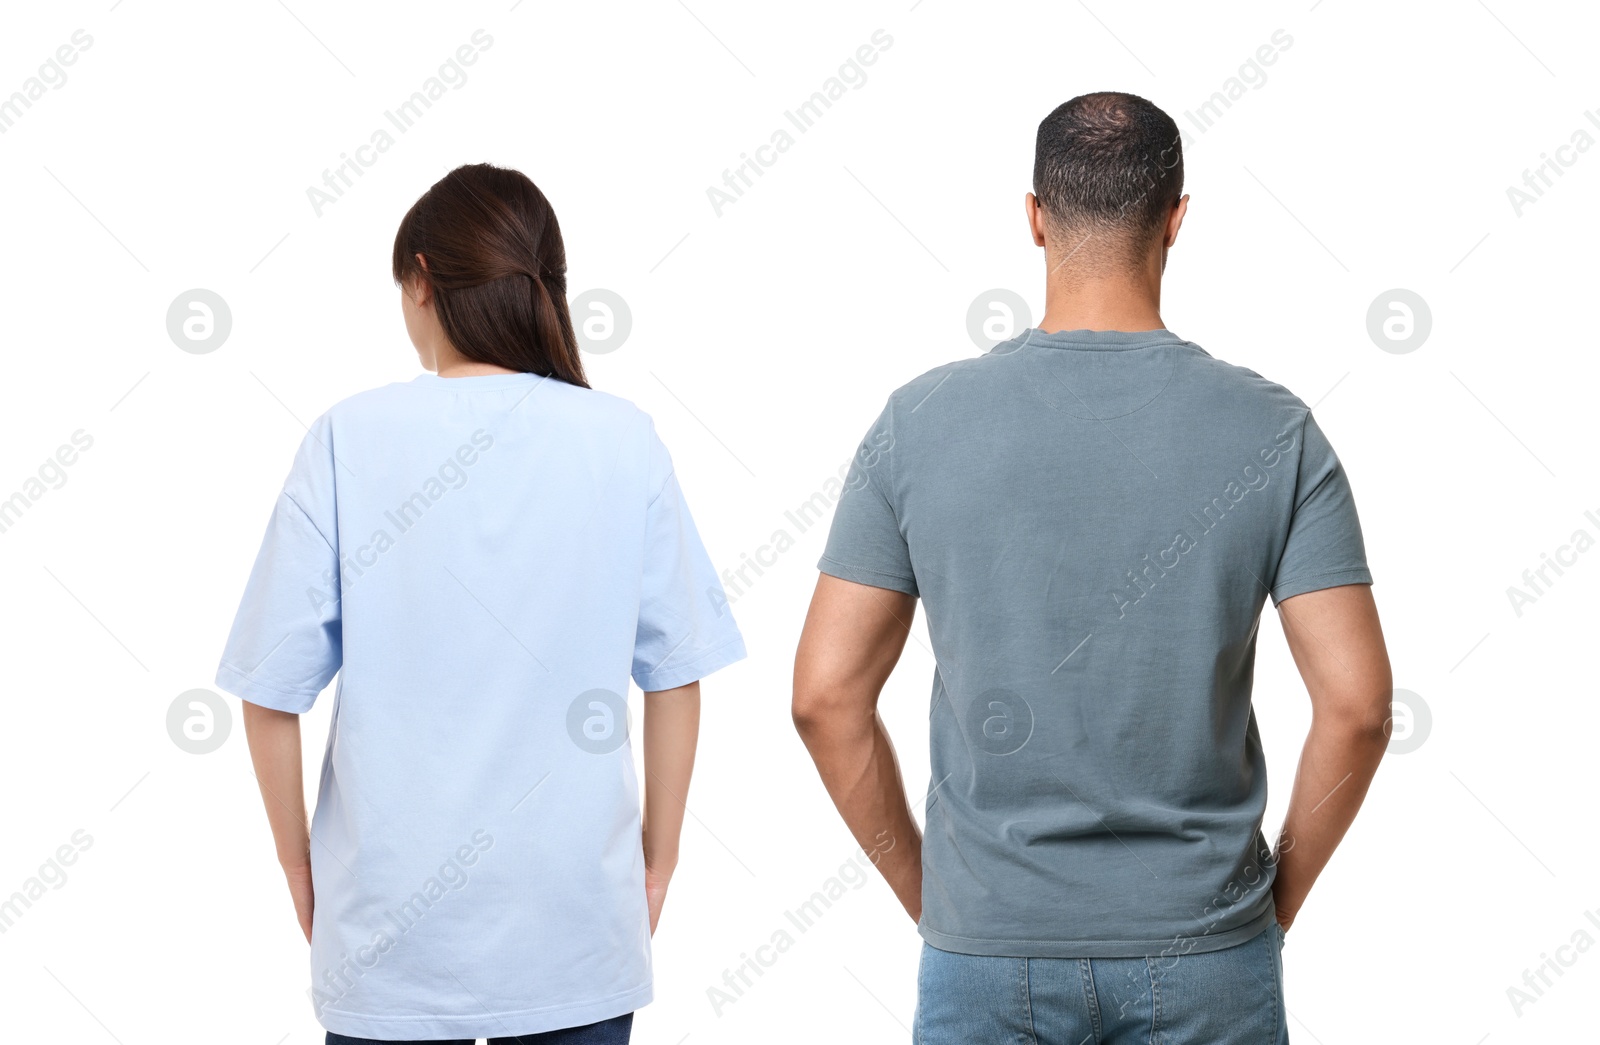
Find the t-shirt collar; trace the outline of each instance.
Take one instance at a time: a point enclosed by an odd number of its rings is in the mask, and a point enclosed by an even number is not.
[[[1183,344],[1184,340],[1165,328],[1137,331],[1073,329],[1046,333],[1038,328],[1029,327],[1007,343],[1014,349],[1030,345],[1052,348],[1083,349],[1087,350],[1137,348],[1165,344]]]

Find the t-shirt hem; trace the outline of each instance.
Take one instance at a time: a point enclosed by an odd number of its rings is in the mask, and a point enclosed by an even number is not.
[[[962,954],[997,957],[1053,958],[1150,958],[1171,957],[1221,950],[1253,939],[1276,919],[1270,904],[1264,912],[1238,928],[1219,933],[1196,935],[1179,932],[1160,940],[1015,940],[972,938],[945,934],[922,924],[918,928],[919,933],[929,945],[941,950]]]
[[[822,572],[845,580],[870,586],[890,589],[914,596],[919,595],[915,581],[896,574],[891,574],[843,563],[824,555],[818,561],[817,568]]]
[[[700,655],[687,663],[669,668],[664,668],[642,675],[635,675],[634,680],[641,690],[649,692],[671,689],[697,681],[748,656],[741,636],[736,636],[731,640]]]
[[[1355,567],[1312,574],[1278,583],[1271,591],[1274,606],[1293,596],[1327,588],[1355,584],[1373,584],[1373,579],[1369,569],[1365,567]]]
[[[409,1040],[515,1037],[587,1025],[614,1018],[639,1009],[652,1001],[652,985],[648,982],[631,990],[604,998],[576,1004],[471,1015],[384,1016],[336,1011],[324,1008],[319,1015],[319,1022],[327,1031],[352,1037],[389,1040],[398,1034]]]
[[[261,682],[248,674],[223,663],[219,665],[214,681],[222,689],[254,704],[274,710],[297,714],[307,712],[314,704],[317,694],[291,693],[280,690]]]

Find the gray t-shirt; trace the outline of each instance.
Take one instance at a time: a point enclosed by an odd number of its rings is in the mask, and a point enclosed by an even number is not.
[[[921,934],[934,947],[969,954],[1056,957],[1176,956],[1230,946],[1256,935],[1273,920],[1273,856],[1261,829],[1267,794],[1264,758],[1251,704],[1255,640],[1265,599],[1372,580],[1345,470],[1304,403],[1285,389],[1165,331],[1029,331],[982,355],[938,367],[896,390],[858,449],[818,568],[835,577],[921,596],[936,660],[930,711],[931,773],[926,801]]]

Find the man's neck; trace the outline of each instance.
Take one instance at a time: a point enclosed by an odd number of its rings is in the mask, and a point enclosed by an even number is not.
[[[1141,331],[1165,328],[1160,313],[1161,263],[1153,257],[1141,272],[1074,271],[1060,269],[1051,273],[1047,285],[1045,313],[1038,328],[1047,333],[1081,329],[1101,331]]]

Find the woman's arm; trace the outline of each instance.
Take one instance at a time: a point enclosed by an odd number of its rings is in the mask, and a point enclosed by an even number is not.
[[[306,818],[303,788],[299,715],[266,708],[245,700],[243,704],[243,719],[255,773],[276,847],[279,862],[286,876],[300,926],[308,942],[311,937],[313,895],[309,857],[309,830]]]
[[[676,866],[685,807],[696,750],[700,707],[699,681],[678,688],[645,693],[643,756],[645,778],[643,817],[643,845],[646,873],[646,886],[651,933],[655,932],[670,878]]]

